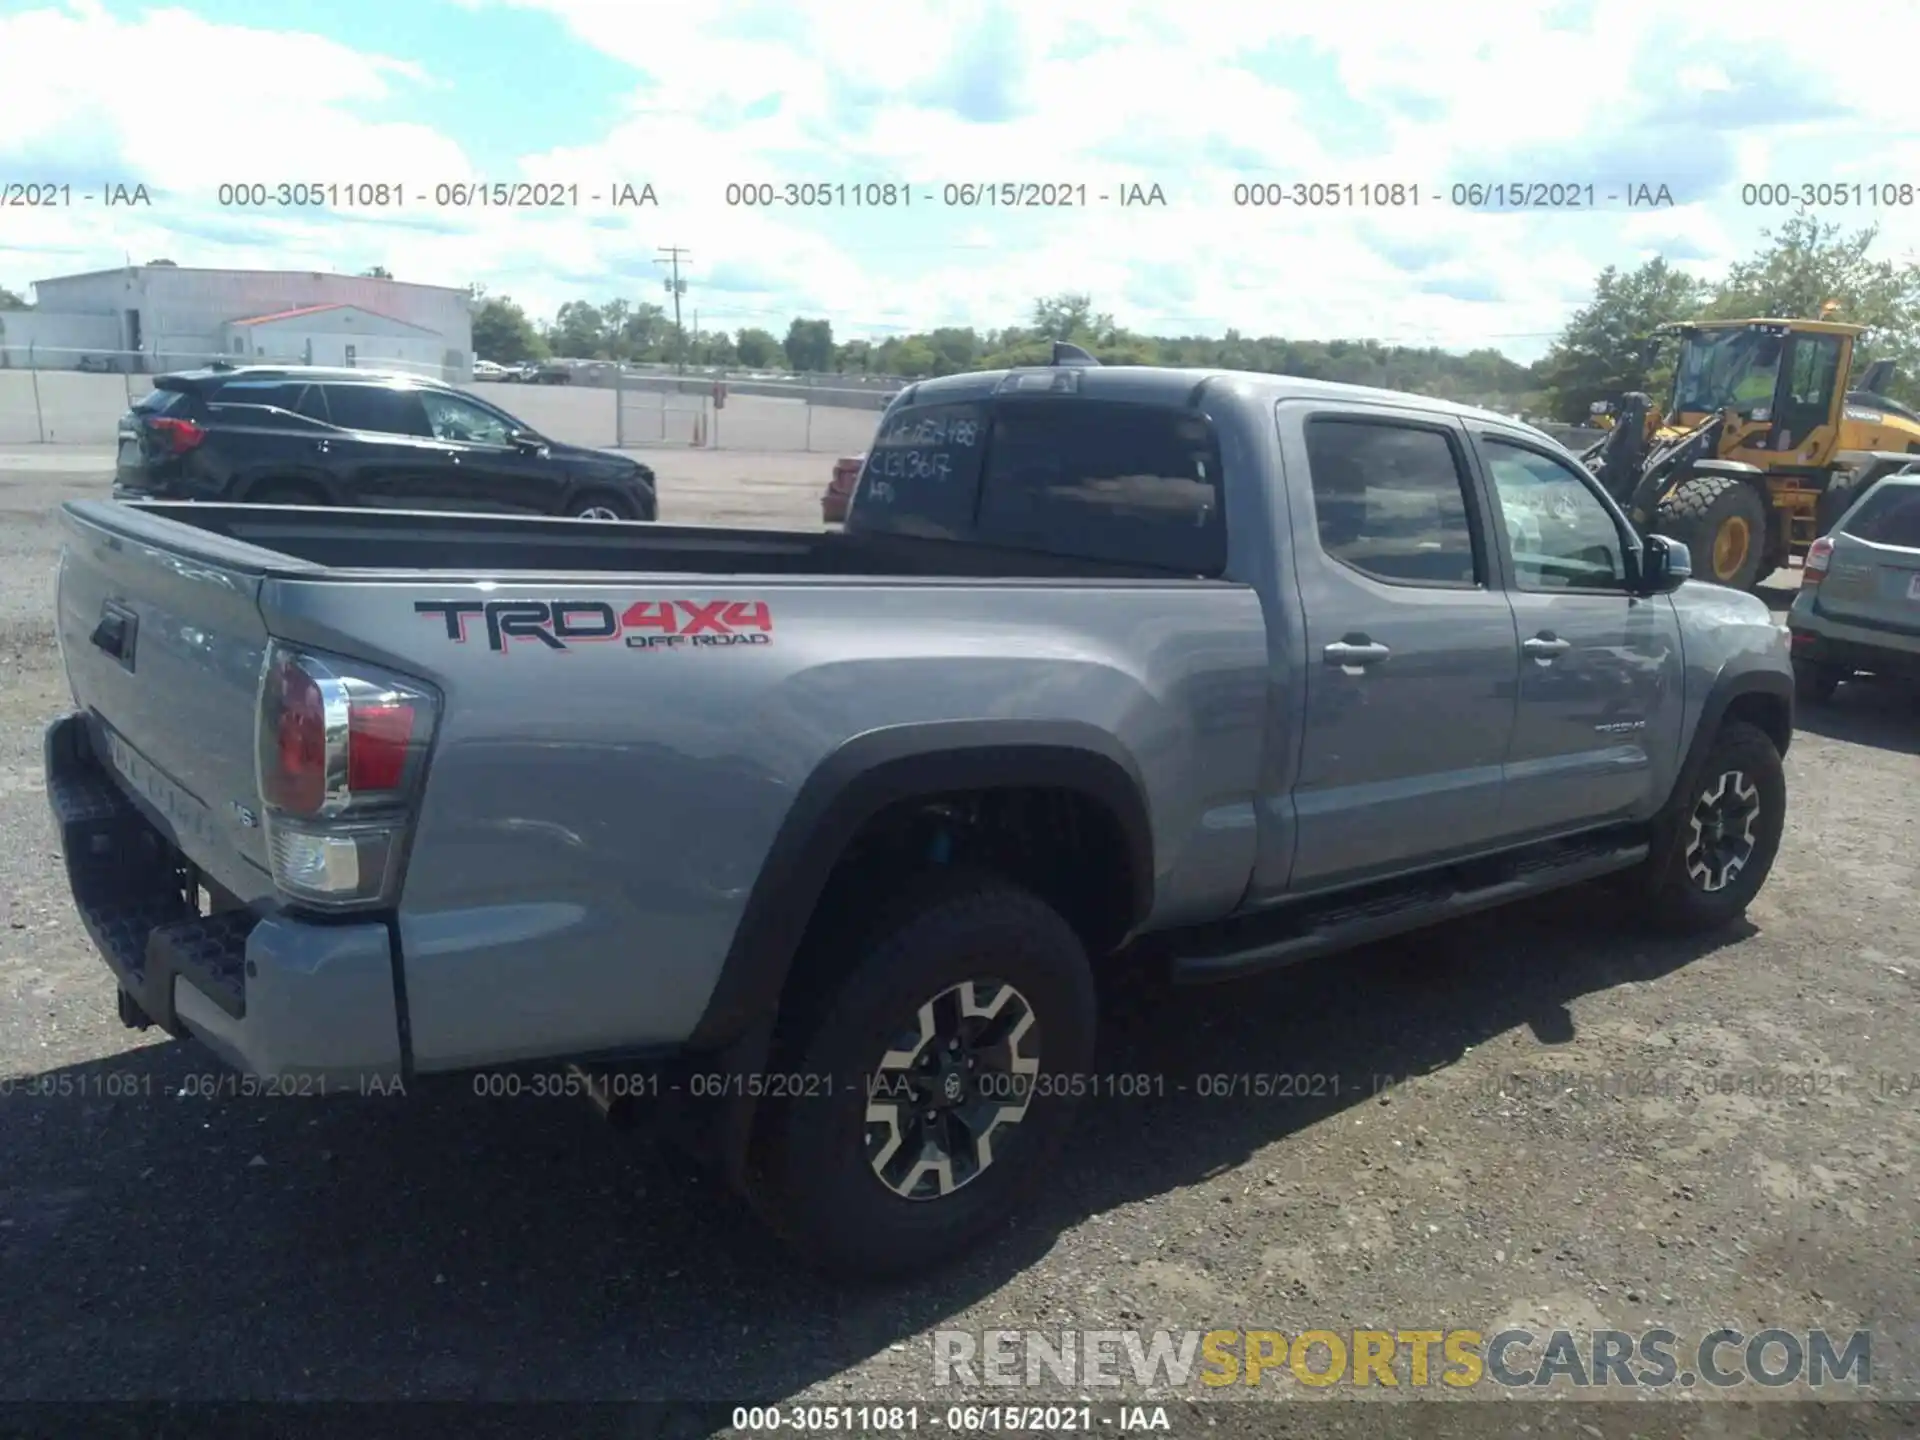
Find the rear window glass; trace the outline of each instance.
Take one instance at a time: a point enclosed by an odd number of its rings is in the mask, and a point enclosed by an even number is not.
[[[1099,560],[1143,564],[1188,574],[1217,575],[1225,567],[1226,547],[1218,447],[1209,422],[1193,413],[1117,402],[1041,399],[1008,402],[996,407],[977,522],[977,536],[985,542]]]
[[[858,528],[944,539],[964,538],[971,530],[976,509],[987,426],[984,407],[977,403],[910,406],[885,416],[862,468],[850,512]]]
[[[1863,500],[1853,512],[1846,516],[1840,527],[1847,534],[1872,543],[1895,546],[1920,548],[1920,485],[1882,486]]]
[[[131,408],[142,415],[163,415],[176,411],[184,411],[191,407],[193,397],[182,391],[166,389],[155,389],[134,401]]]
[[[426,410],[416,390],[367,385],[331,385],[326,387],[326,402],[333,424],[348,429],[428,438],[432,433]]]

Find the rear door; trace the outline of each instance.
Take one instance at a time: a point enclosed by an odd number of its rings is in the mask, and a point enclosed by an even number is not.
[[[452,447],[434,437],[420,390],[412,387],[344,382],[323,385],[324,401],[336,433],[316,439],[316,451],[350,504],[371,508],[428,509],[448,508],[443,500],[455,474]]]
[[[1339,407],[1291,400],[1278,408],[1295,558],[1307,634],[1305,729],[1295,798],[1298,834],[1293,886],[1315,888],[1413,868],[1488,847],[1502,835],[1503,766],[1512,731],[1519,662],[1513,611],[1494,574],[1492,552],[1463,430],[1453,418],[1387,407]]]
[[[1488,477],[1520,640],[1519,704],[1507,768],[1505,828],[1517,839],[1580,828],[1651,811],[1670,783],[1682,729],[1683,667],[1677,618],[1670,599],[1630,594],[1627,534],[1588,474],[1521,437],[1482,430],[1473,437]]]
[[[1833,549],[1828,570],[1817,591],[1818,611],[1849,623],[1911,634],[1920,633],[1920,478],[1895,477],[1882,481],[1863,497],[1832,532]]]

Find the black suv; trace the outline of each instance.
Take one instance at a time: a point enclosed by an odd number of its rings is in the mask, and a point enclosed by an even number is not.
[[[496,407],[442,382],[362,370],[301,367],[231,367],[162,375],[119,423],[114,497],[126,499],[171,499],[426,510],[491,511],[650,521],[657,518],[656,479],[648,467],[616,455],[548,440]]]

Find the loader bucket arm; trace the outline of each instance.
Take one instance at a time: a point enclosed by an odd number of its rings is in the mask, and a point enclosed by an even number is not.
[[[1647,417],[1651,402],[1647,395],[1635,391],[1622,397],[1616,412],[1616,423],[1604,438],[1582,454],[1580,458],[1608,494],[1622,504],[1626,504],[1640,480],[1647,453]]]

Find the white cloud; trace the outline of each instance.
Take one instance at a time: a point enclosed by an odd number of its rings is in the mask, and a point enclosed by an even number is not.
[[[1656,252],[1712,274],[1790,212],[1740,205],[1741,182],[1882,182],[1920,174],[1920,91],[1859,83],[1846,47],[1806,46],[1804,11],[1786,0],[1750,0],[1730,38],[1721,17],[1642,0],[1597,0],[1576,26],[1525,0],[1467,0],[1428,9],[1382,0],[1313,7],[1057,0],[1044,6],[811,0],[711,8],[601,0],[505,0],[555,17],[579,40],[635,69],[622,115],[595,141],[518,159],[520,175],[601,190],[616,178],[653,183],[661,207],[614,215],[461,213],[416,230],[305,215],[265,220],[212,205],[218,179],[395,176],[412,184],[472,174],[469,142],[399,118],[421,88],[449,83],[432,61],[372,54],[319,38],[214,24],[178,7],[123,21],[85,4],[0,18],[0,87],[10,114],[0,153],[93,170],[116,164],[184,197],[148,214],[33,211],[11,218],[0,283],[163,252],[183,263],[365,267],[451,284],[477,278],[544,313],[570,297],[664,299],[654,252],[666,244],[692,250],[690,299],[708,323],[781,325],[792,313],[828,314],[843,334],[946,323],[1009,324],[1041,293],[1077,288],[1139,328],[1359,336],[1536,354],[1605,264],[1632,265]],[[1623,178],[1675,184],[1678,209],[1481,214],[1445,203],[1453,180],[1539,180],[1617,188]],[[1160,184],[1166,210],[943,208],[941,184],[1002,179],[1084,184],[1092,196],[1131,182]],[[763,209],[726,204],[728,181],[910,180],[908,211]],[[1414,183],[1418,208],[1247,209],[1231,203],[1235,180]],[[220,96],[209,143],[182,146],[178,125],[154,123],[152,76],[172,95]],[[1871,2],[1848,13],[1891,54],[1920,38],[1920,8]],[[1836,221],[1881,224],[1891,254],[1920,245],[1920,198],[1912,206],[1827,212]],[[1754,88],[1786,45],[1795,57],[1792,86]],[[496,5],[467,0],[460,25],[481,36]]]

